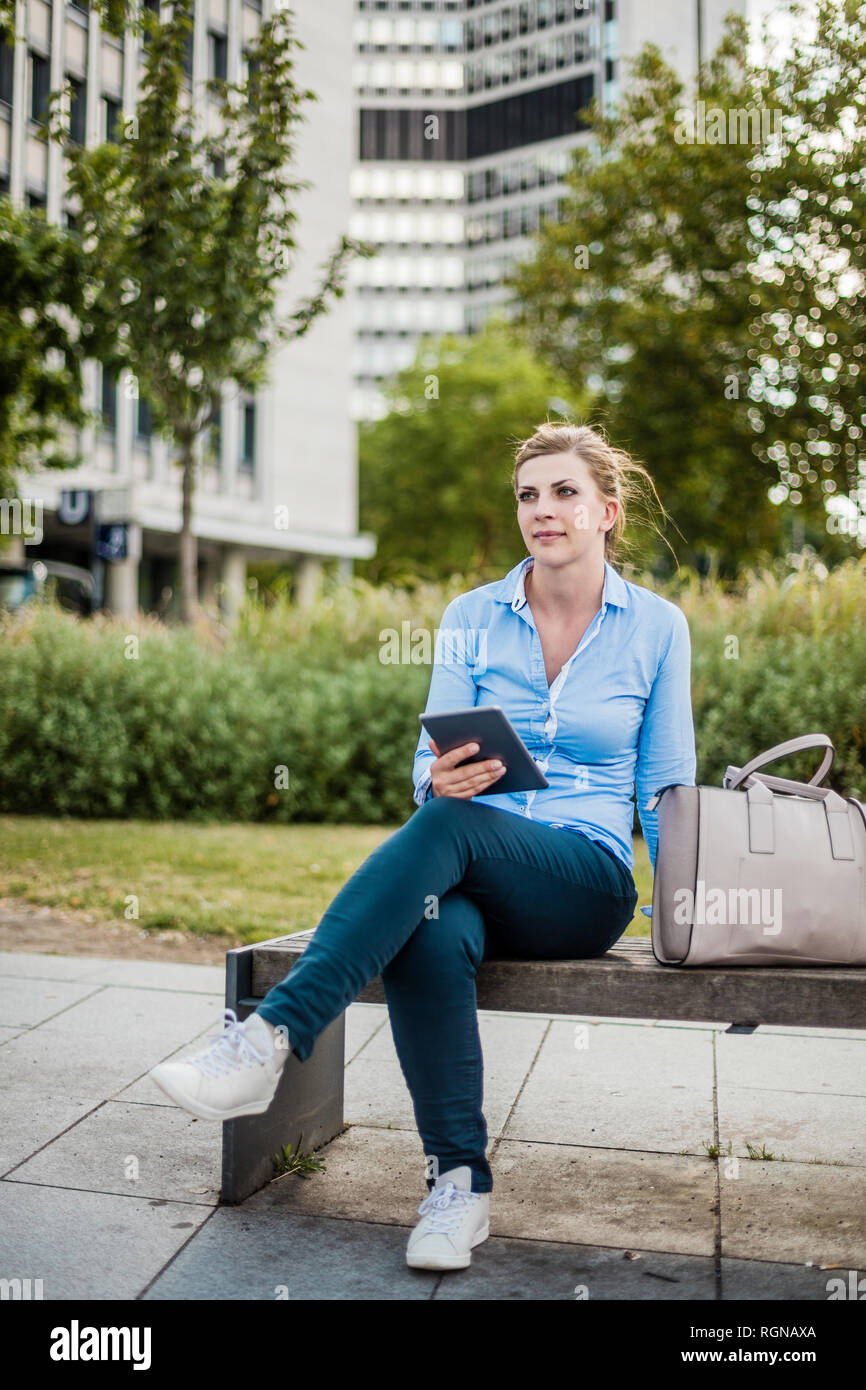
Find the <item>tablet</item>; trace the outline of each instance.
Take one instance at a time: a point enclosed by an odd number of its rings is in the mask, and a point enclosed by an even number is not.
[[[443,754],[466,743],[475,742],[479,744],[479,752],[462,761],[458,766],[497,758],[505,765],[505,773],[477,796],[546,788],[549,784],[501,707],[493,704],[445,713],[424,713],[417,717]]]

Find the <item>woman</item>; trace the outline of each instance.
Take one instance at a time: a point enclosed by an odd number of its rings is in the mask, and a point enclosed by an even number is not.
[[[476,1012],[475,973],[484,958],[567,959],[602,955],[624,934],[638,902],[632,874],[633,792],[654,869],[658,816],[644,808],[649,795],[669,783],[694,784],[695,750],[690,697],[690,644],[687,622],[680,608],[643,587],[624,581],[612,565],[633,475],[650,480],[644,469],[590,428],[546,423],[517,448],[513,479],[519,527],[529,555],[503,579],[457,597],[443,615],[427,706],[432,713],[487,703],[501,705],[550,782],[542,792],[495,793],[504,769],[494,761],[459,765],[478,748],[471,744],[443,755],[422,733],[413,766],[417,812],[370,855],[336,896],[301,959],[243,1024],[231,1012],[225,1032],[197,1057],[156,1067],[150,1074],[174,1100],[199,1117],[223,1120],[268,1109],[289,1049],[305,1061],[321,1031],[381,973],[395,1045],[412,1100],[427,1162],[427,1195],[405,1253],[410,1266],[441,1270],[468,1266],[472,1248],[486,1238],[492,1175],[486,1156],[482,1058]],[[446,654],[443,631],[462,635]]]

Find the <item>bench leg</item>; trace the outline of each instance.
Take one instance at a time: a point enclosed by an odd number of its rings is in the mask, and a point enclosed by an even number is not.
[[[221,1202],[238,1205],[274,1177],[274,1160],[289,1143],[296,1154],[303,1136],[303,1152],[310,1152],[335,1138],[343,1129],[345,1045],[345,1017],[344,1013],[320,1034],[308,1059],[303,1062],[292,1053],[287,1057],[273,1101],[265,1113],[223,1122]],[[226,1007],[233,1008],[241,1021],[254,1011],[258,1001],[249,997],[251,947],[227,953]]]

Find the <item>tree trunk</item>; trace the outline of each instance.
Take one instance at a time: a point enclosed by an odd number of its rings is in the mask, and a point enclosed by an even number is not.
[[[188,442],[184,447],[182,462],[182,522],[180,536],[181,618],[187,624],[194,622],[198,608],[197,558],[197,539],[192,530],[192,505],[195,479],[194,472],[195,462],[192,443]]]

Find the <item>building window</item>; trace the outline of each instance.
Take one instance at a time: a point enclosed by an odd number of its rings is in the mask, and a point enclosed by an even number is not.
[[[604,16],[605,22],[613,20],[616,16],[616,9],[615,0],[605,0]]]
[[[149,402],[144,398],[139,396],[137,403],[135,432],[137,439],[150,442],[152,434],[152,410]]]
[[[105,141],[119,143],[122,137],[121,114],[121,103],[109,97],[103,97],[105,128]]]
[[[615,60],[606,57],[605,62],[605,81],[608,82],[615,80]]]
[[[71,90],[69,135],[72,142],[79,145],[84,145],[86,138],[86,103],[87,85],[85,81],[70,76],[68,79]]]
[[[241,58],[242,76],[241,81],[248,85],[253,82],[257,75],[260,64],[258,60],[250,56],[249,50],[245,48],[242,52]],[[252,109],[257,109],[257,102],[250,96],[249,103]]]
[[[31,209],[42,210],[46,209],[46,196],[42,193],[31,192],[27,193],[26,198],[27,204]]]
[[[222,408],[218,406],[208,429],[206,453],[210,455],[208,462],[219,465],[222,452]]]
[[[194,32],[191,30],[186,33],[184,47],[184,52],[182,62],[183,71],[186,77],[191,80],[193,65],[193,52]]]
[[[50,89],[50,69],[48,59],[32,51],[30,57],[31,79],[31,119],[39,124],[43,124],[47,115],[47,106]]]
[[[248,401],[243,404],[241,450],[239,465],[240,470],[251,473],[255,472],[256,420],[256,406],[254,401]]]
[[[225,81],[227,77],[227,35],[211,31],[209,35],[209,62],[211,78]]]
[[[101,370],[101,412],[103,428],[112,431],[116,428],[117,382],[115,377],[103,366]]]
[[[10,42],[8,32],[0,28],[0,102],[11,106],[13,100],[14,84],[14,44]]]
[[[90,6],[88,0],[69,0],[70,6],[84,14],[88,14]]]

